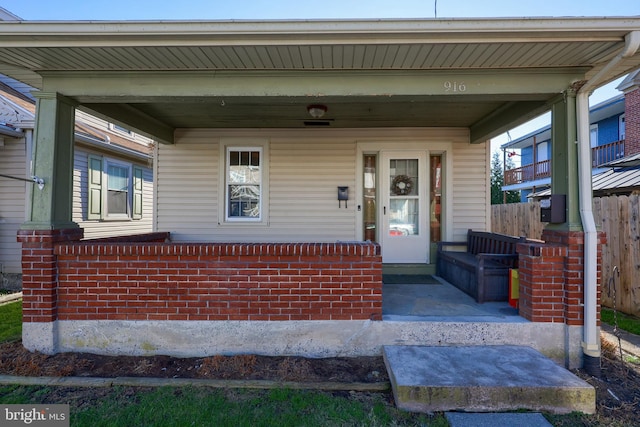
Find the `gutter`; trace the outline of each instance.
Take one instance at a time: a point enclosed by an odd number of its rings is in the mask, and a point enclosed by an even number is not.
[[[599,329],[597,325],[597,254],[598,236],[593,212],[592,201],[591,149],[589,141],[589,95],[608,75],[610,71],[623,59],[635,54],[640,47],[640,31],[635,30],[626,35],[624,48],[607,64],[578,90],[576,97],[577,123],[578,173],[579,208],[584,234],[584,320],[582,345],[584,357],[583,364],[586,372],[595,376],[600,376],[600,361],[601,353],[600,348]]]
[[[13,127],[0,124],[0,135],[2,135],[14,138],[22,138],[25,136],[23,131],[13,128]]]

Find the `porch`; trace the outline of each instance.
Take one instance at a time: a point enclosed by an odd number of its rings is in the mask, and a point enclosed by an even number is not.
[[[48,353],[67,351],[131,355],[160,354],[185,357],[219,354],[297,355],[311,357],[378,355],[386,345],[519,345],[532,347],[566,367],[581,367],[582,323],[573,321],[563,302],[564,291],[552,292],[552,286],[562,290],[563,285],[535,277],[528,283],[527,271],[545,262],[545,276],[553,278],[555,268],[548,255],[562,264],[562,251],[555,245],[523,244],[521,294],[523,298],[523,318],[501,303],[476,304],[447,283],[430,276],[428,283],[399,283],[383,285],[383,270],[379,245],[369,242],[274,244],[184,244],[165,242],[167,233],[99,241],[81,241],[81,232],[21,230],[24,266],[23,343],[28,349]]]
[[[497,323],[525,323],[530,322],[517,314],[518,310],[512,307],[506,302],[486,302],[482,304],[477,303],[474,299],[446,281],[436,276],[425,274],[406,275],[388,274],[383,274],[382,303],[382,321],[448,322]]]

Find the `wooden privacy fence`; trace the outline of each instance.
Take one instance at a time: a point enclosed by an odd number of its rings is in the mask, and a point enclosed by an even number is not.
[[[602,304],[607,307],[613,307],[615,294],[615,307],[620,311],[640,317],[640,195],[630,195],[628,196],[611,196],[594,198],[594,214],[596,225],[607,235],[607,242],[602,249]],[[529,203],[492,205],[492,231],[509,235],[540,239],[545,223],[540,222],[540,212],[539,201]],[[615,266],[619,270],[619,277],[615,270]]]
[[[492,231],[517,237],[524,236],[531,239],[540,239],[545,225],[545,223],[540,222],[540,211],[539,202],[533,202],[529,203],[516,203],[496,205],[492,205]]]

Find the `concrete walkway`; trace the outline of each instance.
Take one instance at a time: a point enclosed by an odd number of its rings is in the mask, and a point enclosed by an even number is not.
[[[601,328],[603,337],[616,346],[619,344],[618,337],[620,337],[620,344],[622,351],[640,358],[640,336],[619,329],[615,332],[613,326],[603,323],[602,322]]]
[[[451,427],[554,427],[539,413],[453,413],[449,412],[444,414]]]

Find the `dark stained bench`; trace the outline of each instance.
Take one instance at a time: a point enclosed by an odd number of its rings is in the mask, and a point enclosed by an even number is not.
[[[517,243],[527,241],[524,237],[516,237],[495,233],[468,230],[467,242],[438,242],[436,274],[474,298],[480,303],[491,301],[508,301],[509,269],[518,267],[518,256],[516,250]]]

